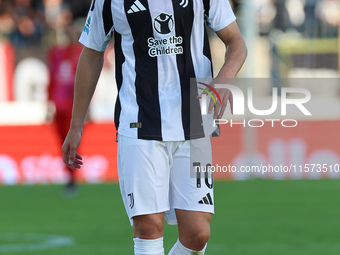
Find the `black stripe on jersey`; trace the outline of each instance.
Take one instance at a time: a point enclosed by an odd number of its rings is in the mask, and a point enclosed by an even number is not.
[[[122,71],[122,66],[125,61],[125,57],[122,51],[121,44],[121,34],[115,31],[114,37],[115,43],[115,56],[116,80],[117,88],[118,92],[119,92],[122,85],[123,80]],[[118,130],[119,125],[119,121],[121,110],[121,106],[119,97],[119,93],[118,94],[115,106],[114,118],[116,129]]]
[[[113,21],[111,7],[111,0],[105,0],[104,2],[102,15],[103,17],[103,23],[106,37],[108,35],[111,30],[113,26]]]
[[[211,60],[211,53],[210,49],[209,40],[206,28],[205,26],[204,31],[204,45],[203,52],[204,56],[205,56],[210,60],[211,64],[211,72],[213,78],[213,68]],[[209,17],[210,5],[210,0],[203,0],[204,11],[205,17]]]
[[[91,11],[95,10],[94,9],[96,0],[93,0],[92,2]]]
[[[203,0],[203,3],[205,12],[204,12],[206,17],[209,17],[210,5],[210,0]]]
[[[213,68],[212,63],[211,52],[210,47],[209,40],[207,32],[206,27],[204,27],[204,41],[203,52],[204,56],[205,56],[210,60],[211,66],[211,74],[213,78]]]
[[[152,20],[147,0],[140,0],[141,3],[147,10],[131,13],[127,13],[131,6],[134,4],[135,0],[124,0],[124,7],[126,15],[131,31],[134,40],[133,47],[135,58],[135,66],[136,78],[135,82],[137,103],[139,107],[138,118],[138,122],[142,123],[142,127],[138,128],[137,135],[139,139],[145,139],[162,140],[161,123],[161,114],[158,87],[158,71],[157,58],[149,56],[148,38],[154,37]]]
[[[183,46],[183,54],[176,54],[177,62],[177,66],[181,85],[182,107],[182,123],[184,131],[185,140],[191,139],[200,138],[203,136],[202,117],[201,116],[199,102],[197,98],[197,87],[196,82],[191,82],[191,78],[195,78],[195,72],[191,52],[191,36],[194,18],[193,0],[189,0],[188,5],[184,9],[180,4],[180,0],[173,1],[173,5],[175,20],[175,26],[176,36],[181,36],[183,39],[182,48]]]

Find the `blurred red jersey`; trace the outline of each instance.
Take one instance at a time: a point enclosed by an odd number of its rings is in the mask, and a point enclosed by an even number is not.
[[[58,46],[54,47],[49,51],[48,56],[48,62],[50,73],[49,100],[53,101],[55,104],[57,112],[62,112],[71,114],[73,102],[74,88],[74,82],[78,60],[83,47],[80,43],[75,43],[67,46]]]

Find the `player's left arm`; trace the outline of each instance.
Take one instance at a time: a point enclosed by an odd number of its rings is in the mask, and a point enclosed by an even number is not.
[[[236,20],[226,27],[216,32],[219,38],[222,40],[226,47],[226,51],[225,62],[217,76],[212,83],[215,84],[223,84],[223,82],[218,82],[224,79],[230,79],[235,78],[242,66],[245,61],[247,54],[247,49],[243,38],[241,34],[237,25]],[[215,107],[214,114],[214,119],[221,119],[229,101],[232,108],[232,95],[229,89],[216,89],[222,101],[222,105],[218,102]],[[214,107],[214,103],[211,99],[208,112],[211,113]]]

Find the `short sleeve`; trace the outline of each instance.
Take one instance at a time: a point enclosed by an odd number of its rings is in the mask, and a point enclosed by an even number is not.
[[[112,36],[113,28],[114,30],[113,23],[113,19],[112,15],[111,6],[111,1],[97,0],[92,0],[91,6],[89,11],[83,31],[80,37],[79,42],[85,46],[94,50],[102,52],[106,50],[108,44]],[[110,5],[106,6],[108,2]]]
[[[237,20],[235,16],[228,0],[204,0],[205,2],[205,11],[207,26],[213,30],[218,31],[226,27],[234,21]]]

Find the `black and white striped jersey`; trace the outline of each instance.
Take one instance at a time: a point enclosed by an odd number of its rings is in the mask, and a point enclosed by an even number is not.
[[[210,51],[207,34],[205,30],[205,24],[215,31],[220,30],[236,20],[228,0],[93,0],[90,9],[85,26],[79,41],[87,47],[99,51],[105,51],[110,39],[114,34],[116,63],[116,79],[119,93],[116,104],[115,115],[115,121],[119,134],[130,137],[149,140],[178,141],[199,138],[204,136],[201,116],[192,116],[200,114],[199,103],[197,97],[197,84],[190,84],[190,78],[207,78],[212,77],[212,71]]]

